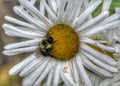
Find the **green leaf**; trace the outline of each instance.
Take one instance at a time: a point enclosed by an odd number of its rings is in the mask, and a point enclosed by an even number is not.
[[[120,0],[112,0],[112,1],[109,11],[110,11],[110,15],[111,14],[115,13],[115,7],[120,7]]]
[[[92,14],[93,17],[97,16],[101,11],[103,2],[95,9],[95,10]]]
[[[112,2],[109,9],[110,15],[114,13],[115,13],[115,7],[120,7],[120,0],[112,0]],[[92,14],[93,17],[97,16],[101,11],[103,3],[103,0],[102,1],[102,2],[96,9]]]

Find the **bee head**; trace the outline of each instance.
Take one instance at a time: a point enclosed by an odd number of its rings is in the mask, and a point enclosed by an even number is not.
[[[50,56],[50,52],[52,48],[53,40],[53,38],[48,35],[47,36],[46,35],[40,43],[40,51],[43,56]]]

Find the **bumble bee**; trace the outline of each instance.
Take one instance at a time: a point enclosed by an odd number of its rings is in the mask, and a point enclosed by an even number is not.
[[[52,50],[53,38],[48,35],[44,37],[42,41],[41,41],[39,45],[40,45],[40,51],[43,56],[52,56],[50,54],[51,48]]]

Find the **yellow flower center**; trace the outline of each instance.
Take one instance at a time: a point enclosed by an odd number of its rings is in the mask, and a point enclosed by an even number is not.
[[[79,37],[77,33],[72,29],[74,28],[72,28],[68,25],[60,24],[58,24],[49,29],[48,33],[46,34],[49,35],[53,40],[53,42],[52,47],[49,53],[50,55],[59,60],[68,60],[74,57],[78,51],[79,50],[79,46],[80,42],[79,41]]]

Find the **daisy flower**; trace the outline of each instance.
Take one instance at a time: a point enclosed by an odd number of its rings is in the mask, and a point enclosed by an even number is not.
[[[105,35],[106,38],[110,45],[111,44],[117,42],[115,41],[120,42],[120,33],[119,35],[120,29],[120,24],[119,26],[106,31],[104,31]],[[115,18],[119,17],[119,21],[120,19],[120,8],[118,7],[116,7],[115,10],[115,14],[112,15],[111,18],[115,17],[113,18],[117,17]],[[118,16],[116,16],[117,14]]]
[[[114,74],[112,78],[108,78],[104,80],[100,83],[100,86],[120,86],[120,72],[116,73],[118,74]],[[117,63],[117,67],[120,71],[120,57]]]
[[[100,34],[99,38],[102,34],[103,36],[103,38],[107,40],[108,44],[114,47],[115,49],[115,53],[113,55],[116,60],[120,60],[119,58],[120,56],[120,32],[119,34],[120,30],[120,25],[118,26],[117,26],[108,30],[106,30],[101,34]],[[120,8],[119,7],[115,7],[115,13],[114,14],[110,16],[111,20],[115,18],[119,20],[120,20]],[[110,21],[109,20],[109,22],[110,22]]]
[[[113,74],[117,73],[118,69],[116,65],[117,63],[113,56],[114,51],[115,53],[115,48],[108,45],[106,41],[100,40],[96,40],[90,37],[93,35],[117,26],[120,24],[120,21],[116,17],[111,20],[109,13],[106,9],[108,8],[108,4],[110,4],[111,0],[105,0],[103,6],[103,10],[99,15],[95,17],[90,19],[92,12],[103,2],[100,0],[92,0],[89,4],[88,0],[41,0],[40,3],[36,0],[19,0],[20,5],[14,7],[14,12],[25,20],[19,20],[15,18],[9,16],[5,16],[5,19],[14,24],[4,24],[3,27],[7,35],[15,37],[25,38],[27,40],[24,41],[7,45],[4,48],[3,54],[10,56],[29,52],[34,52],[24,60],[18,64],[13,67],[9,72],[10,75],[15,75],[18,73],[23,78],[22,85],[25,86],[39,86],[43,85],[48,86],[57,86],[61,85],[66,86],[79,86],[83,84],[85,86],[93,86],[86,71],[92,72],[96,74],[101,77],[108,78],[113,76]]]

